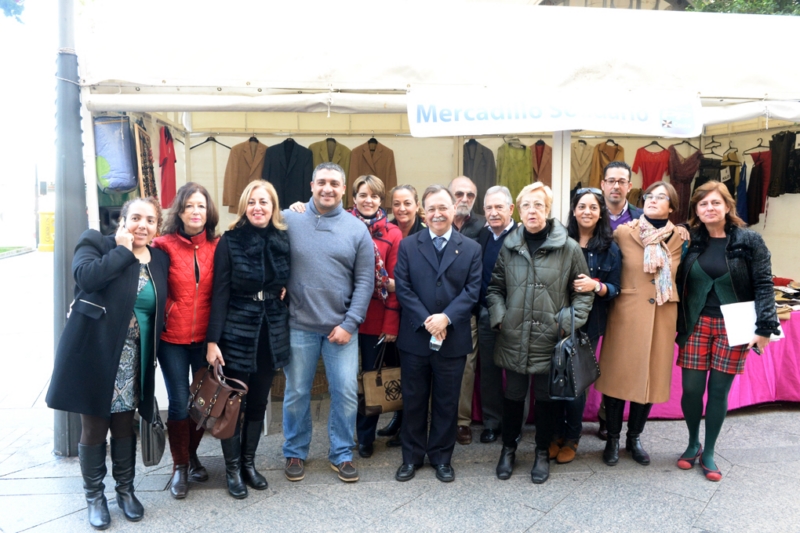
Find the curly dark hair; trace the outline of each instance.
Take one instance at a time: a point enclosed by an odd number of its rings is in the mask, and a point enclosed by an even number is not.
[[[592,250],[597,252],[601,252],[609,248],[613,239],[613,234],[610,224],[610,217],[605,202],[603,194],[586,189],[579,189],[570,202],[570,209],[567,229],[569,236],[578,242],[580,241],[580,234],[576,218],[574,212],[578,204],[583,197],[587,195],[592,195],[597,201],[600,207],[600,218],[595,227],[593,235],[587,245],[587,249]]]
[[[140,197],[131,199],[124,203],[121,209],[120,214],[119,222],[121,225],[127,216],[130,206],[138,202],[142,202],[150,204],[155,210],[157,218],[157,228],[161,227],[163,220],[163,215],[159,200],[151,196],[149,197]]]
[[[192,195],[196,193],[202,194],[206,200],[206,220],[205,229],[208,240],[213,240],[215,236],[216,227],[219,221],[219,214],[209,193],[205,187],[195,182],[188,182],[177,191],[176,196],[168,213],[162,229],[162,234],[166,235],[176,233],[180,230],[184,230],[183,222],[180,217],[184,210],[187,202]]]

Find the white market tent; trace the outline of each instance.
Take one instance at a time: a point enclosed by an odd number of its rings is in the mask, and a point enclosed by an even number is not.
[[[625,91],[690,93],[700,98],[706,133],[756,130],[800,122],[800,72],[791,56],[793,43],[800,34],[800,17],[790,17],[540,6],[508,2],[459,1],[384,3],[342,0],[334,4],[304,1],[273,3],[240,0],[177,2],[142,0],[124,11],[114,2],[90,2],[78,12],[76,37],[85,119],[98,112],[143,112],[173,117],[169,124],[185,135],[214,133],[288,132],[286,113],[314,115],[314,132],[407,133],[407,92],[434,87],[451,90],[524,88],[540,93],[594,94]],[[569,132],[553,132],[553,190],[563,192],[569,189]],[[84,122],[88,189],[94,191],[94,153],[90,122]],[[454,139],[452,157],[459,171],[461,139]],[[796,239],[796,234],[778,234],[771,247]],[[786,257],[786,264],[800,265],[800,256]],[[191,178],[192,160],[186,155],[187,178]],[[89,192],[90,213],[96,213],[96,203]],[[303,132],[302,120],[296,119],[295,133]],[[393,115],[392,127],[378,115]],[[774,132],[762,132],[766,140]]]

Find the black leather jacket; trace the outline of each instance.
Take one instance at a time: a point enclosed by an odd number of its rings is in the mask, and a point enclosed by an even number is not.
[[[771,334],[778,334],[779,324],[776,313],[771,270],[771,255],[760,234],[754,231],[728,224],[725,229],[728,239],[725,255],[735,294],[738,302],[755,301],[756,317],[756,334],[767,337]],[[688,274],[693,264],[708,245],[709,234],[704,225],[691,232],[691,243],[679,266],[676,281],[680,296],[678,323],[678,333],[690,333],[686,321],[685,296],[691,288],[687,286]]]

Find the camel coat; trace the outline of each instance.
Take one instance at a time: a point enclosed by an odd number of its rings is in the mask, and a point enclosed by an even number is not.
[[[224,177],[223,194],[223,205],[229,207],[229,212],[235,214],[238,210],[238,205],[241,194],[251,181],[261,178],[267,146],[260,142],[252,142],[247,141],[233,146],[228,160]]]
[[[375,176],[382,180],[386,194],[383,204],[384,210],[391,211],[391,198],[389,193],[397,184],[397,176],[393,151],[381,143],[377,144],[374,151],[369,148],[369,141],[353,149],[351,153],[350,167],[347,179],[347,189],[346,196],[350,197],[349,204],[352,205],[352,184],[359,176],[370,174]]]
[[[622,252],[622,266],[620,294],[611,304],[600,356],[600,377],[595,384],[595,388],[602,393],[611,397],[640,403],[661,403],[669,401],[677,320],[679,294],[675,283],[683,242],[676,231],[666,242],[671,259],[672,296],[669,301],[660,306],[655,303],[655,275],[643,272],[644,247],[639,236],[639,220],[616,228],[614,238]]]

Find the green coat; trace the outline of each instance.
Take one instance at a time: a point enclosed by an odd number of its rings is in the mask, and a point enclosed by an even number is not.
[[[589,270],[581,249],[577,242],[569,238],[565,227],[557,219],[549,219],[553,229],[532,259],[524,238],[525,226],[520,226],[506,237],[494,268],[486,299],[489,307],[490,324],[494,329],[501,325],[494,352],[494,362],[502,368],[523,374],[539,374],[548,372],[553,351],[559,338],[558,325],[556,319],[560,310],[566,309],[561,318],[561,327],[569,332],[570,322],[569,306],[575,307],[575,329],[584,325],[592,308],[594,293],[573,293],[572,283],[581,273],[589,275]]]

